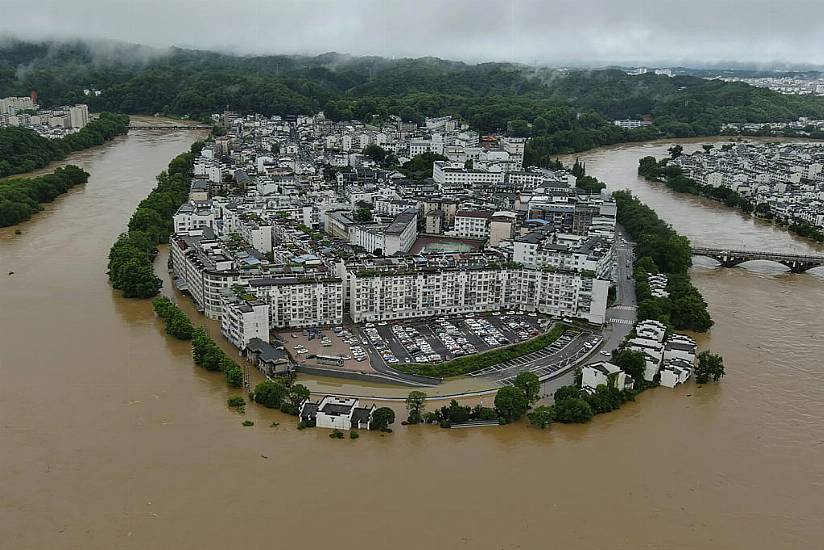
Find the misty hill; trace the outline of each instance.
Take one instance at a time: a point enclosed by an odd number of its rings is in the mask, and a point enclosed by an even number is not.
[[[468,64],[435,58],[391,59],[330,53],[313,56],[236,56],[197,50],[151,48],[116,42],[33,43],[9,41],[0,44],[0,95],[27,95],[34,88],[45,105],[88,102],[93,110],[143,114],[161,113],[202,118],[227,107],[237,111],[284,115],[324,111],[331,119],[366,119],[396,114],[410,121],[449,113],[484,131],[503,131],[535,137],[528,152],[528,161],[545,163],[551,154],[583,150],[597,145],[658,137],[718,134],[722,122],[795,120],[798,116],[824,117],[824,98],[781,95],[769,90],[691,76],[627,75],[618,69],[562,72],[507,63]],[[629,131],[612,126],[612,119],[653,117],[655,126]],[[100,96],[84,96],[83,89],[99,89]]]

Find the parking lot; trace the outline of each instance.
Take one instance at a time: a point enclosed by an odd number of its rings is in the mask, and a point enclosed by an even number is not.
[[[360,330],[381,358],[389,365],[400,363],[428,363],[446,361],[462,356],[481,352],[529,339],[541,333],[539,326],[540,320],[537,316],[512,313],[479,317],[442,318],[426,321],[416,321],[392,324],[384,323],[368,323]]]
[[[342,327],[335,327],[331,329],[297,329],[278,333],[278,337],[288,349],[296,361],[308,364],[364,372],[372,371],[364,340]],[[335,357],[340,357],[340,364],[336,364]],[[317,356],[326,357],[330,359],[322,359]]]

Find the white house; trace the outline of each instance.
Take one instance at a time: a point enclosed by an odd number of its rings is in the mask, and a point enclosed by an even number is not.
[[[299,414],[301,421],[309,423],[313,421],[317,427],[341,430],[360,429],[370,429],[372,415],[376,407],[373,404],[370,408],[360,407],[359,399],[333,396],[326,396],[319,402],[305,401],[301,406]]]
[[[658,321],[649,319],[638,323],[635,328],[636,333],[639,338],[653,340],[657,342],[663,342],[666,334],[666,325]]]
[[[696,344],[693,339],[685,335],[673,334],[668,338],[664,348],[663,360],[676,359],[681,359],[693,365],[696,355]]]
[[[608,362],[600,362],[587,365],[582,369],[582,387],[585,391],[592,392],[600,385],[613,386],[620,390],[633,388],[634,384],[632,377],[625,373],[617,366]],[[611,376],[615,381],[610,381]]]
[[[679,384],[686,382],[693,372],[693,363],[681,359],[675,358],[664,361],[660,371],[660,385],[667,387],[672,388]]]
[[[663,355],[663,344],[657,340],[646,338],[637,337],[629,340],[628,345],[629,349],[639,352],[644,354],[646,363],[645,370],[644,379],[651,382],[659,371]]]

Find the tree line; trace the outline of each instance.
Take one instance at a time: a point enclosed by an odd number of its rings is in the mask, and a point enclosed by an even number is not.
[[[124,298],[149,298],[157,295],[162,284],[161,280],[154,275],[153,262],[159,243],[166,243],[173,231],[173,215],[188,198],[193,164],[205,143],[196,142],[191,146],[190,151],[177,156],[169,163],[168,168],[157,177],[157,185],[144,200],[139,203],[128,224],[128,231],[120,235],[110,250],[108,258],[108,276],[113,288],[123,291]]]
[[[29,178],[17,178],[0,182],[0,227],[5,227],[17,224],[30,218],[34,214],[42,209],[41,204],[51,202],[58,196],[66,192],[73,186],[84,183],[88,180],[89,174],[73,164],[56,169],[53,173],[41,176]]]
[[[166,331],[170,335],[180,340],[192,340],[194,333],[194,327],[186,314],[169,299],[165,297],[157,297],[152,302],[153,308],[158,317],[164,322]]]
[[[0,177],[27,172],[44,167],[53,161],[64,159],[69,153],[102,144],[118,135],[127,134],[130,117],[126,115],[104,112],[96,119],[91,121],[79,131],[61,138],[53,139],[42,137],[33,130],[27,128],[15,127],[0,128]]]
[[[824,97],[785,95],[748,85],[688,76],[641,75],[632,77],[619,70],[571,71],[567,74],[550,69],[535,70],[508,63],[467,64],[432,58],[412,59],[359,58],[330,54],[311,57],[293,56],[236,57],[209,52],[176,49],[140,63],[132,61],[139,46],[121,45],[122,53],[103,63],[86,43],[30,43],[9,41],[0,48],[0,95],[27,95],[32,88],[39,91],[43,102],[64,103],[87,101],[93,109],[145,114],[187,115],[200,120],[228,106],[235,111],[268,115],[310,114],[322,110],[333,120],[381,121],[392,115],[420,123],[426,117],[452,115],[483,132],[502,132],[531,137],[525,155],[527,164],[547,165],[553,156],[619,142],[718,134],[723,122],[790,121],[802,116],[824,119]],[[653,125],[631,130],[616,127],[613,119],[649,119]],[[83,89],[94,85],[102,94],[84,97]],[[27,71],[16,70],[25,64]]]
[[[636,242],[634,272],[637,300],[637,320],[656,319],[677,329],[705,332],[713,325],[706,303],[697,288],[692,285],[688,271],[692,264],[691,244],[687,238],[678,234],[671,226],[659,218],[653,210],[642,203],[628,191],[618,191],[613,194],[618,210],[617,220],[629,233]],[[649,274],[663,273],[667,275],[669,297],[653,297],[648,281]]]

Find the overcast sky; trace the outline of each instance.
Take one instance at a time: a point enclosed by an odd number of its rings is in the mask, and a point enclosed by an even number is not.
[[[332,1],[226,0],[38,0],[22,7],[19,0],[0,0],[0,33],[25,38],[107,38],[163,47],[172,45],[241,53],[319,53],[333,51],[357,55],[432,56],[470,61],[515,61],[529,63],[598,65],[611,63],[661,65],[725,62],[759,63],[782,62],[824,64],[824,0],[469,0],[336,0]]]

